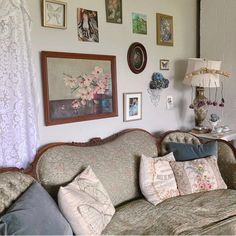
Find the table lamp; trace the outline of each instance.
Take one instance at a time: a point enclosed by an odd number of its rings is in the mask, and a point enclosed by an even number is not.
[[[196,96],[191,105],[190,104],[190,108],[194,109],[195,117],[195,129],[201,130],[204,129],[203,123],[207,115],[208,109],[208,105],[212,104],[212,102],[205,97],[204,92],[204,88],[215,88],[220,87],[220,75],[224,76],[229,77],[228,73],[221,70],[221,61],[215,61],[199,58],[189,58],[188,61],[187,69],[185,77],[183,81],[184,84],[194,87],[196,87]],[[224,104],[224,100],[222,97],[222,107]],[[217,105],[215,100],[212,105]]]

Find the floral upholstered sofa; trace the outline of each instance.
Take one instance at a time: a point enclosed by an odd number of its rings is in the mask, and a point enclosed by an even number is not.
[[[146,131],[139,129],[126,130],[105,139],[96,138],[87,143],[56,143],[47,145],[40,150],[30,170],[22,171],[14,169],[10,170],[1,170],[0,177],[0,211],[2,217],[28,188],[32,183],[36,181],[40,183],[57,203],[57,196],[60,186],[65,186],[69,183],[80,173],[90,165],[97,177],[101,182],[106,190],[115,209],[115,213],[108,224],[103,229],[102,234],[109,235],[132,235],[155,234],[161,235],[184,234],[236,234],[236,189],[236,161],[233,147],[227,142],[218,140],[218,147],[217,160],[222,177],[228,188],[201,192],[174,197],[165,200],[155,206],[145,199],[140,190],[139,183],[139,173],[140,157],[143,155],[151,157],[162,156],[168,152],[166,147],[169,142],[200,144],[200,140],[192,134],[178,131],[168,132],[158,139]],[[43,224],[48,224],[46,220]]]

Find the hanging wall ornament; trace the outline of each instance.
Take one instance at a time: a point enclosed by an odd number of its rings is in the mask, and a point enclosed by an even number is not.
[[[148,92],[150,96],[151,102],[152,102],[154,106],[158,106],[160,100],[160,96],[162,89],[168,88],[169,84],[169,80],[163,77],[162,73],[156,72],[157,73],[153,73],[152,78],[149,84]]]

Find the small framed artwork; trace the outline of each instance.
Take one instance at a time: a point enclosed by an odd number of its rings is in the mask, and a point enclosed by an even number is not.
[[[136,74],[140,73],[145,69],[147,61],[147,55],[145,47],[140,43],[136,42],[132,44],[131,44],[128,50],[127,57],[128,64],[131,71]]]
[[[66,123],[90,120],[113,117],[118,115],[117,102],[116,73],[116,57],[109,55],[82,54],[76,53],[54,52],[44,51],[41,52],[42,68],[44,108],[45,121],[46,125],[54,125]]]
[[[160,62],[160,70],[169,70],[169,60],[163,59],[161,59]]]
[[[110,23],[113,23],[122,24],[122,0],[105,0],[106,14],[106,21]]]
[[[54,0],[43,0],[42,3],[43,4],[42,11],[42,24],[44,27],[48,27],[62,29],[66,29],[67,25],[67,3],[65,2]]]
[[[98,20],[98,16],[97,11],[90,10],[81,8],[78,8],[77,11],[77,21],[78,33],[78,37],[79,41],[92,42],[99,42]]]
[[[167,46],[173,46],[174,43],[173,38],[173,17],[171,16],[158,13],[156,14],[157,26],[157,44]]]
[[[140,34],[147,34],[147,16],[143,14],[137,13],[132,13],[132,21],[133,33]]]
[[[123,94],[124,108],[124,121],[128,121],[139,120],[142,118],[142,93],[140,92],[136,93],[125,93]]]

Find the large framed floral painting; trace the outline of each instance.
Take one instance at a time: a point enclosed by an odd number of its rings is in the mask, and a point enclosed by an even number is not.
[[[116,56],[105,55],[83,54],[58,52],[42,51],[41,55],[42,65],[43,92],[44,98],[44,105],[45,121],[46,125],[53,125],[65,123],[82,121],[103,118],[113,117],[118,115],[117,106],[116,70]]]

